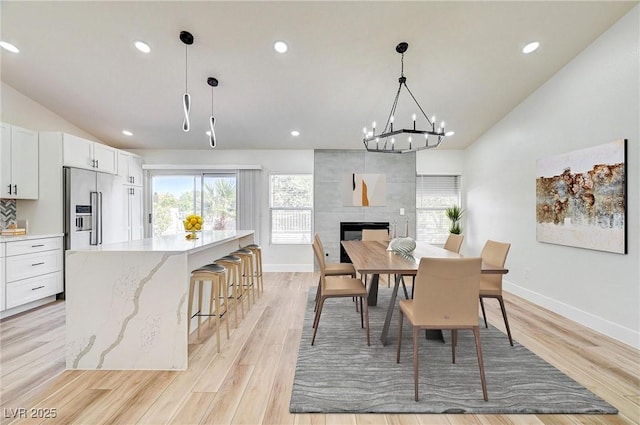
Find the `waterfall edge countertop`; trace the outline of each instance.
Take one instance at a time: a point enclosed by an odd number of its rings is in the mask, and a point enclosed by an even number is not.
[[[255,241],[253,230],[197,232],[198,239],[192,240],[185,239],[185,234],[148,238],[142,240],[96,246],[66,252],[65,278],[66,308],[66,369],[99,370],[185,370],[188,365],[188,337],[187,333],[189,280],[192,271]],[[203,314],[208,313],[209,285],[205,285]],[[191,330],[197,329],[197,320],[193,317]],[[198,311],[196,297],[193,303]]]
[[[196,252],[253,234],[254,230],[222,230],[218,231],[204,231],[196,233],[198,239],[185,239],[187,232],[173,235],[146,238],[138,240],[122,242],[103,245],[99,245],[72,251],[133,251],[138,252],[142,251],[153,252]]]

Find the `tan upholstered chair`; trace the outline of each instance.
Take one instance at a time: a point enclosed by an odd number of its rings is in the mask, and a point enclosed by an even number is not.
[[[389,242],[389,234],[388,229],[362,229],[361,241],[374,241]],[[390,287],[391,277],[388,273],[387,278],[388,287]],[[366,282],[366,275],[361,275],[362,279]]]
[[[351,263],[325,263],[325,276],[345,276],[356,277],[356,273],[355,269]],[[324,249],[320,238],[317,232],[314,237],[314,246],[317,244],[324,260]],[[319,279],[318,284],[318,288],[316,294],[316,308],[318,303],[319,299],[321,283],[321,279]],[[315,246],[314,248],[314,254],[315,252]]]
[[[507,333],[511,346],[513,346],[512,338],[502,295],[502,274],[482,274],[480,284],[480,291],[479,298],[485,324],[488,328],[485,310],[483,302],[483,298],[494,298],[498,299],[501,309]],[[500,267],[504,267],[510,247],[510,243],[504,243],[488,240],[485,245],[481,253],[482,260],[488,264]]]
[[[457,253],[459,253],[464,237],[463,235],[450,233],[446,242],[445,241],[444,249]]]
[[[452,331],[452,362],[455,363],[455,347],[457,339],[457,331],[461,329],[471,329],[474,333],[484,400],[488,400],[478,322],[477,310],[482,260],[478,258],[421,258],[416,278],[416,286],[413,300],[400,300],[399,307],[399,326],[397,357],[397,362],[400,362],[403,316],[411,323],[413,336],[413,361],[415,401],[418,401],[418,360],[419,330],[424,329],[448,329]]]
[[[313,325],[314,331],[311,344],[314,345],[315,340],[324,303],[327,298],[344,297],[354,297],[359,298],[360,304],[361,326],[366,327],[367,345],[370,345],[370,338],[368,308],[367,303],[365,299],[367,295],[366,289],[361,280],[351,277],[328,276],[325,274],[326,270],[324,259],[324,255],[318,240],[314,240],[313,246],[315,255],[319,265],[321,274],[319,292],[316,297],[317,302],[317,306]]]

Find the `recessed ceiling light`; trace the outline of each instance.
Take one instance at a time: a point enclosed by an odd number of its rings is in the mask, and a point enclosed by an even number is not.
[[[123,134],[127,136],[131,136],[134,134],[131,131],[127,130],[123,130],[122,133]]]
[[[292,130],[294,131],[291,131],[291,135],[295,137],[299,136],[300,134],[300,132],[296,130]]]
[[[134,46],[140,51],[144,53],[149,53],[151,50],[150,46],[146,43],[142,41],[138,40],[139,41],[135,41]]]
[[[278,41],[274,44],[274,48],[277,52],[281,53],[285,53],[288,49],[288,47],[286,43],[282,41]]]
[[[528,44],[523,48],[522,52],[526,54],[532,53],[533,52],[538,49],[540,43],[536,41],[535,41]]]
[[[14,45],[8,42],[4,41],[0,41],[0,47],[1,47],[13,53],[19,53],[19,49]]]

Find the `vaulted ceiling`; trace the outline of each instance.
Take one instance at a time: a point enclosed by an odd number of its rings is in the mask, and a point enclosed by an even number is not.
[[[443,143],[442,149],[462,149],[469,145],[565,65],[639,2],[635,1],[402,2],[259,1],[137,2],[1,1],[1,38],[19,47],[20,53],[1,52],[2,81],[108,144],[119,148],[174,149],[207,149],[208,118],[212,109],[217,121],[218,149],[362,149],[362,129],[375,120],[380,127],[386,121],[398,84],[400,57],[394,47],[403,40],[410,44],[404,58],[404,71],[409,87],[427,114],[443,119],[455,134]],[[182,99],[186,79],[191,97],[190,132],[182,132]],[[415,108],[405,92],[400,99],[396,122],[408,121]],[[181,30],[191,31],[196,41],[188,48],[178,39]],[[536,39],[541,47],[532,54],[523,55],[522,46]],[[152,46],[149,54],[139,52],[132,44],[140,39]],[[284,55],[276,52],[272,46],[281,39],[290,47]],[[212,75],[220,81],[213,91],[206,81]],[[122,135],[123,129],[131,130],[133,136]],[[301,132],[297,138],[290,134],[292,129]]]

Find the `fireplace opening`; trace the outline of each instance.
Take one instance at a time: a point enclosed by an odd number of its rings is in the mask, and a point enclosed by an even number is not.
[[[340,241],[349,240],[361,240],[362,236],[362,229],[385,229],[389,230],[389,222],[340,222]],[[351,263],[351,260],[344,249],[341,243],[340,246],[340,262],[347,263]]]

